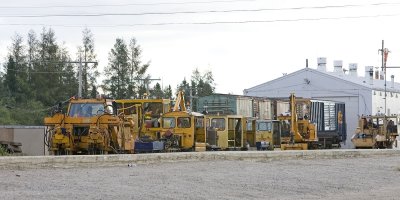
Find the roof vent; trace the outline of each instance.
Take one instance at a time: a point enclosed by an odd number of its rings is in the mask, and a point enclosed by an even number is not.
[[[343,72],[342,68],[343,64],[342,60],[334,60],[333,65],[334,63],[334,72],[338,74],[343,74]]]
[[[365,66],[365,75],[364,76],[366,80],[368,80],[370,75],[370,71],[372,70],[373,72],[373,66]]]
[[[350,63],[349,66],[349,74],[350,76],[354,76],[357,77],[357,63]]]
[[[321,71],[326,72],[326,60],[328,60],[324,57],[321,57],[317,58],[317,63],[318,65],[317,70]]]

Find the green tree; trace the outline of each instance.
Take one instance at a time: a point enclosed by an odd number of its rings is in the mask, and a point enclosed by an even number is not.
[[[57,44],[55,34],[53,30],[43,28],[38,45],[37,51],[38,56],[33,63],[32,70],[32,83],[37,100],[41,102],[46,106],[54,105],[56,102],[67,99],[71,96],[76,95],[77,91],[77,76],[73,65],[66,62],[72,61],[70,60],[68,52],[65,47]]]
[[[158,99],[162,99],[164,95],[164,93],[159,83],[155,83],[157,84],[155,85],[153,91],[151,93],[151,97]]]
[[[9,93],[10,97],[14,97],[19,102],[24,101],[28,98],[27,93],[31,90],[30,85],[28,82],[28,66],[26,61],[25,48],[23,45],[23,41],[22,37],[17,34],[12,40],[13,41],[10,48],[9,47],[10,52],[9,53],[8,62],[6,63],[6,67],[5,82],[7,86]]]
[[[32,81],[32,77],[31,72],[33,71],[33,67],[36,61],[37,62],[39,58],[38,50],[39,48],[39,43],[37,39],[36,33],[32,30],[30,30],[28,34],[27,41],[28,48],[27,51],[27,57],[29,65],[28,66],[28,81],[30,82]]]
[[[192,81],[195,83],[192,83],[196,86],[195,92],[199,97],[207,96],[213,94],[215,90],[214,81],[213,75],[211,71],[207,71],[202,75],[197,68],[193,71],[192,76]]]
[[[0,98],[0,111],[1,115],[0,116],[0,124],[5,125],[14,125],[18,123],[12,118],[11,113],[12,115],[11,107],[8,105],[9,101],[7,100],[11,99],[3,96],[4,97]]]
[[[6,64],[6,71],[4,83],[6,90],[8,94],[8,97],[12,97],[17,91],[17,80],[16,76],[17,73],[15,69],[16,69],[16,64],[14,60],[11,56],[8,57],[8,61]]]
[[[105,69],[105,74],[107,78],[104,81],[103,90],[109,95],[114,98],[118,99],[129,98],[127,94],[130,79],[128,73],[129,69],[128,58],[128,51],[127,46],[124,40],[120,38],[117,38],[113,48],[109,54],[109,61],[108,65]]]
[[[192,100],[192,109],[197,112],[196,104],[197,106],[197,98],[200,97],[207,96],[213,94],[215,90],[214,83],[214,79],[211,71],[207,71],[202,75],[199,71],[197,67],[192,73],[190,84],[190,86],[185,77],[184,79],[180,85],[178,85],[177,89],[179,90],[183,90],[185,94],[185,100],[188,101]]]
[[[145,64],[142,63],[141,58],[142,51],[141,46],[137,44],[137,40],[133,37],[130,41],[129,46],[129,54],[130,52],[129,61],[129,78],[128,97],[131,98],[139,97],[143,95],[146,91],[146,87],[145,89],[142,88],[149,84],[149,82],[150,77],[148,74],[145,78],[145,75],[150,65],[150,61]]]
[[[77,93],[77,79],[73,64],[67,63],[71,61],[66,46],[57,44],[55,34],[53,30],[43,28],[42,32],[38,40],[34,31],[29,31],[26,45],[24,45],[22,37],[18,35],[14,37],[10,46],[5,66],[5,73],[0,76],[0,123],[5,124],[39,125],[43,123],[43,118],[46,114],[47,108],[54,105],[57,101],[62,101]]]
[[[164,89],[163,94],[164,94],[163,98],[168,99],[172,99],[172,90],[171,85],[169,85]]]

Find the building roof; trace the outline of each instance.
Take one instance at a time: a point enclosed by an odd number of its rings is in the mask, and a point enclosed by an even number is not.
[[[311,72],[322,76],[328,76],[331,78],[337,79],[339,80],[348,82],[350,84],[355,84],[355,86],[362,87],[372,90],[377,90],[384,91],[385,89],[385,80],[375,79],[374,78],[371,85],[369,77],[358,76],[335,72],[323,71],[315,69],[309,68],[304,68],[294,72],[275,79],[255,86],[244,90],[245,95],[247,90],[252,90],[274,83],[275,81],[279,81],[301,73],[307,72]],[[394,82],[394,87],[392,87],[392,83],[391,80],[386,80],[386,91],[391,92],[400,92],[400,83]]]

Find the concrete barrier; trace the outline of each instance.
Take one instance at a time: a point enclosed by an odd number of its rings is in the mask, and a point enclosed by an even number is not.
[[[142,154],[99,155],[48,156],[6,156],[0,157],[0,169],[18,169],[41,168],[60,168],[85,167],[121,166],[131,164],[146,164],[169,163],[199,161],[235,160],[242,161],[267,161],[297,159],[332,159],[351,158],[381,156],[400,156],[400,150],[394,149],[386,149],[380,150],[376,149],[360,150],[349,149],[343,150],[320,150],[298,151],[227,151],[205,152],[190,152],[168,153]]]

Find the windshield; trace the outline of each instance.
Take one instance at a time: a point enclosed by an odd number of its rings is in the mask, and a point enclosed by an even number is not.
[[[163,104],[160,102],[146,102],[143,104],[144,112],[144,113],[150,116],[152,117],[150,118],[159,118],[161,113],[163,112]]]
[[[104,113],[104,105],[101,103],[72,103],[69,112],[69,116],[74,117],[90,117],[102,114]]]
[[[257,130],[260,131],[271,131],[272,127],[271,124],[272,126],[271,122],[258,122]]]

